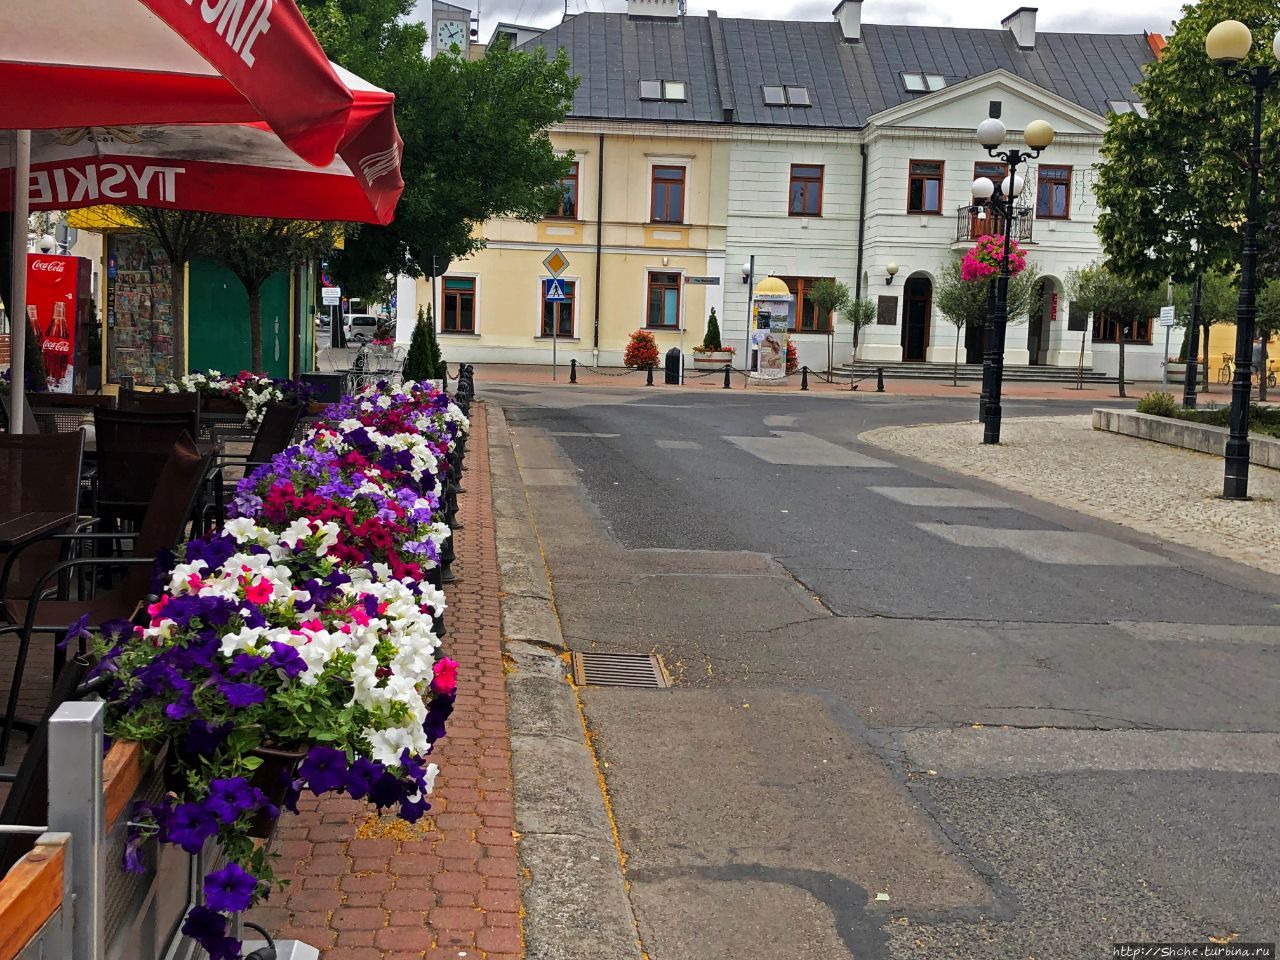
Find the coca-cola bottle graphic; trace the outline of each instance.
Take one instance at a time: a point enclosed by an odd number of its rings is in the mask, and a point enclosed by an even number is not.
[[[50,378],[59,385],[65,378],[70,361],[71,339],[66,317],[66,303],[56,301],[52,306],[52,320],[43,340],[43,349],[47,372]]]

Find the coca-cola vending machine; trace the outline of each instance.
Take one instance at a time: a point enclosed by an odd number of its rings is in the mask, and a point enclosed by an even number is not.
[[[27,314],[30,325],[40,339],[51,392],[71,393],[76,389],[78,371],[83,381],[84,356],[77,356],[78,345],[86,339],[83,334],[88,324],[98,322],[91,309],[91,261],[86,258],[28,253]]]

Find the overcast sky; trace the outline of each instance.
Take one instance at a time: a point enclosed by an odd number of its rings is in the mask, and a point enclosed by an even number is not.
[[[1109,4],[1084,0],[1040,0],[1038,28],[1046,31],[1139,32],[1146,30],[1167,35],[1182,6],[1182,0],[1113,0]],[[1017,0],[864,0],[862,17],[868,22],[997,28],[1001,19],[1021,5]],[[689,0],[690,13],[702,14],[712,7],[722,16],[821,20],[829,18],[837,0]],[[545,26],[559,22],[563,13],[565,0],[479,0],[482,19],[481,39],[486,41],[498,20]],[[625,0],[567,0],[570,14],[593,10],[625,11]],[[475,9],[478,0],[451,0],[457,4]],[[430,0],[419,0],[419,11],[428,11]]]

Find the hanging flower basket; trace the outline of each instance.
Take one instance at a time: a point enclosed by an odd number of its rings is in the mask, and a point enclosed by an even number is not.
[[[988,235],[979,238],[966,254],[962,262],[961,273],[962,280],[971,281],[989,280],[999,275],[1004,258],[1004,249],[1005,237],[1001,235]],[[1023,271],[1027,264],[1025,250],[1015,241],[1010,241],[1009,275],[1015,275]]]

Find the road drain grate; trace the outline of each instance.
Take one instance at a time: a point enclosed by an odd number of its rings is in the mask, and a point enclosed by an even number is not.
[[[589,651],[572,653],[572,664],[575,683],[579,685],[605,685],[650,688],[667,688],[670,684],[660,659],[657,655]]]

